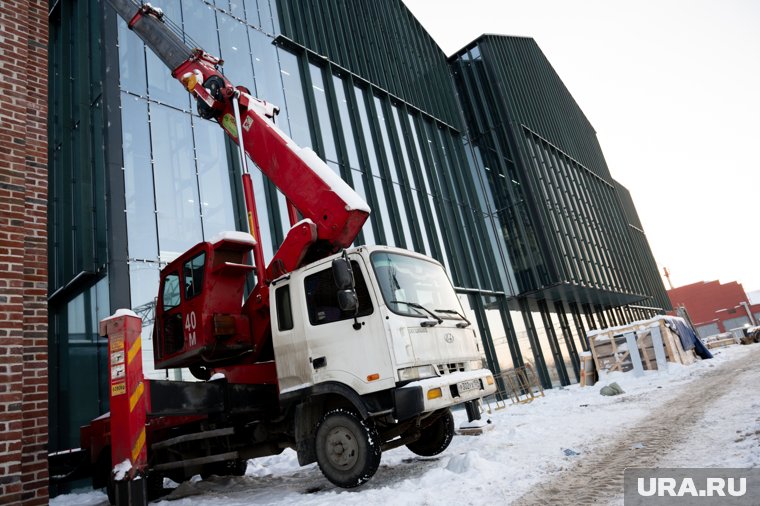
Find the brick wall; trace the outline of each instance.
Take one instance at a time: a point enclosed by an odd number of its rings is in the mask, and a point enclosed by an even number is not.
[[[47,410],[48,402],[47,369],[47,238],[46,223],[47,193],[47,49],[48,38],[47,0],[0,0],[0,504],[47,504]]]

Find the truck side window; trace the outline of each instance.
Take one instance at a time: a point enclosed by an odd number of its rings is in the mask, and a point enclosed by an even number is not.
[[[276,289],[275,293],[276,305],[276,311],[278,323],[278,329],[281,331],[292,330],[294,327],[292,313],[289,285],[285,285]]]
[[[337,291],[331,268],[328,268],[306,277],[304,283],[309,320],[312,325],[319,325],[354,318],[353,312],[344,312],[340,310],[337,299]],[[355,287],[359,302],[358,312],[356,316],[360,317],[369,315],[374,311],[368,289],[359,265],[356,261],[351,261],[355,282]]]
[[[164,311],[177,307],[180,303],[179,275],[176,272],[165,276],[162,297],[162,302]]]
[[[201,292],[203,283],[205,262],[205,252],[202,252],[184,264],[183,274],[185,286],[185,300],[188,300]]]

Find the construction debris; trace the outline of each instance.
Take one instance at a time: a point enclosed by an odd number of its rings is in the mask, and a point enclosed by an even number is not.
[[[628,325],[610,328],[599,331],[588,332],[589,345],[597,371],[602,372],[620,371],[625,372],[633,370],[637,376],[647,370],[656,370],[666,368],[668,361],[688,365],[696,361],[695,350],[697,346],[704,348],[695,335],[682,338],[676,331],[687,334],[688,330],[681,318],[659,316],[650,320],[634,322]],[[686,340],[687,346],[683,345]]]

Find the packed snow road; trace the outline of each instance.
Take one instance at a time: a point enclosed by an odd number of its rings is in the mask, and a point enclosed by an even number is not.
[[[711,445],[711,452],[717,452],[714,467],[749,467],[757,462],[738,463],[729,461],[734,450],[732,443],[739,443],[749,438],[760,442],[760,396],[757,382],[760,377],[756,365],[760,355],[756,347],[752,352],[731,363],[730,367],[713,368],[668,401],[663,403],[638,423],[621,427],[620,433],[608,444],[598,449],[595,454],[558,474],[517,500],[517,504],[556,504],[558,500],[566,504],[601,504],[617,499],[622,503],[623,475],[626,468],[683,467],[711,467],[710,463],[699,462],[691,454],[702,446],[705,439],[714,438],[716,433],[727,433],[727,445]],[[755,431],[732,430],[736,424],[731,420],[704,423],[708,411],[716,411],[716,404],[725,400],[728,395],[731,401],[727,407],[724,402],[720,403],[719,411],[741,406],[748,416],[746,422],[757,425]]]
[[[510,504],[621,504],[624,467],[760,467],[760,344],[717,349],[716,358],[687,366],[669,364],[668,371],[647,373],[638,379],[631,374],[613,373],[593,387],[553,389],[530,404],[511,405],[499,410],[491,403],[492,430],[479,437],[457,436],[447,451],[435,458],[421,458],[402,448],[385,453],[377,474],[365,485],[355,490],[342,490],[330,484],[315,465],[299,468],[294,452],[250,461],[245,478],[214,478],[183,483],[158,505],[167,506],[239,506],[252,504],[325,506],[340,501],[341,505]],[[55,506],[108,504],[101,491],[61,496],[50,501]],[[626,393],[613,397],[600,396],[598,389],[614,380]],[[458,424],[466,420],[463,411],[454,414]]]

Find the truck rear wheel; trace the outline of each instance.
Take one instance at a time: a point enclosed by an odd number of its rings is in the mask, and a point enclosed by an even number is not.
[[[357,414],[345,409],[336,409],[326,413],[318,424],[316,435],[316,447],[317,461],[321,471],[328,480],[339,487],[352,488],[361,485],[370,479],[378,469],[381,457],[380,441],[376,429],[369,422],[362,420]]]
[[[455,433],[455,424],[450,409],[445,409],[445,412],[440,415],[432,424],[423,429],[420,438],[416,441],[407,445],[407,448],[416,454],[422,456],[432,456],[440,454],[448,447],[452,440]]]

